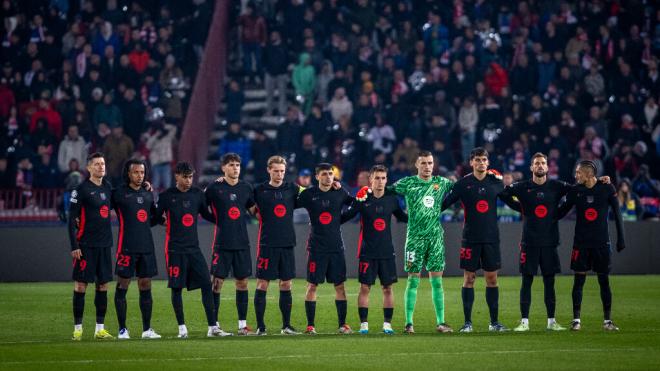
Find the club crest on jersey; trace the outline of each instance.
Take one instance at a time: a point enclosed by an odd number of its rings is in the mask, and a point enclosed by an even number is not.
[[[435,190],[439,190],[440,186],[439,188],[439,184],[433,184],[434,191]]]
[[[424,196],[422,200],[423,205],[428,208],[432,208],[434,205],[435,201],[433,197],[431,196]]]
[[[544,192],[537,192],[536,196],[538,200],[539,199],[544,199]]]
[[[136,199],[136,200],[138,204],[143,204],[144,202],[144,198],[140,196],[139,195]]]
[[[191,206],[191,201],[189,200],[184,200],[183,203],[183,207],[186,208],[190,208]]]
[[[106,200],[106,196],[104,192],[102,192],[99,194],[101,199],[104,200]]]
[[[322,200],[322,202],[321,203],[323,207],[329,207],[330,205],[330,200]]]
[[[586,197],[586,202],[589,203],[593,203],[594,201],[594,196],[590,195]]]
[[[385,211],[384,210],[383,206],[377,206],[376,205],[375,210],[377,214],[381,214]]]
[[[283,199],[283,194],[281,192],[277,191],[274,195],[275,199]]]
[[[236,194],[232,193],[231,193],[229,197],[231,201],[236,201],[237,199],[237,198]]]

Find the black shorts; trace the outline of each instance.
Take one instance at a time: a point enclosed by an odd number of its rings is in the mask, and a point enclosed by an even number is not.
[[[74,259],[73,262],[73,269],[72,278],[74,281],[81,282],[102,284],[112,281],[112,269],[111,248],[81,248],[82,256],[80,260]]]
[[[258,279],[271,280],[279,279],[285,281],[295,278],[295,257],[293,247],[275,248],[261,247],[257,255],[256,276]]]
[[[115,267],[115,274],[122,278],[130,278],[136,276],[139,278],[150,278],[156,276],[158,273],[156,257],[154,253],[135,253],[133,254],[121,254],[117,255],[117,259]]]
[[[554,275],[561,272],[560,260],[558,254],[557,247],[546,247],[521,245],[520,252],[520,273],[527,275],[537,275],[539,265],[540,266],[542,275]]]
[[[499,270],[501,267],[501,256],[499,243],[484,243],[480,244],[465,244],[460,250],[460,268],[466,271],[475,272],[480,269],[482,269],[487,272],[491,272]]]
[[[573,247],[571,258],[571,269],[577,272],[585,272],[592,270],[597,273],[602,273],[606,274],[610,272],[611,268],[611,249],[608,245],[595,248],[587,248]]]
[[[375,283],[378,276],[381,286],[388,286],[398,281],[395,258],[391,258],[383,259],[378,259],[360,258],[358,264],[358,279],[360,283],[371,286]]]
[[[315,252],[309,251],[307,265],[307,282],[318,285],[323,283],[326,281],[335,285],[338,285],[346,281],[346,266],[345,257],[343,252],[331,253]]]
[[[243,279],[252,275],[252,263],[249,249],[245,249],[243,250],[214,250],[212,257],[212,262],[210,272],[214,277],[226,279],[231,271],[234,278],[239,279]]]
[[[200,250],[199,252],[169,255],[167,264],[168,284],[168,288],[182,288],[186,287],[189,291],[211,285],[210,278],[208,274],[208,267],[206,261]]]

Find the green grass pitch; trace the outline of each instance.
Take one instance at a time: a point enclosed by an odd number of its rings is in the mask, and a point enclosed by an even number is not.
[[[473,318],[476,333],[470,334],[439,334],[434,332],[434,318],[428,279],[423,281],[419,291],[415,319],[416,335],[402,335],[404,278],[396,285],[395,336],[380,335],[382,316],[380,289],[375,286],[372,293],[370,313],[371,334],[338,335],[332,285],[320,285],[316,324],[320,336],[281,336],[277,286],[272,284],[268,294],[267,321],[271,335],[263,337],[206,338],[206,327],[199,291],[183,292],[186,320],[191,337],[185,341],[176,339],[177,328],[165,282],[154,281],[154,310],[152,326],[164,336],[163,340],[96,341],[92,339],[94,327],[93,291],[86,298],[84,340],[78,344],[69,340],[72,332],[71,303],[72,283],[32,283],[0,284],[0,370],[165,369],[221,369],[238,370],[305,369],[324,370],[353,369],[400,369],[419,370],[442,369],[573,369],[588,370],[611,369],[660,369],[660,276],[612,276],[613,302],[613,318],[622,331],[607,334],[601,329],[602,313],[597,282],[592,274],[587,281],[583,303],[583,332],[547,333],[541,276],[534,282],[529,333],[487,333],[488,313],[484,295],[484,280],[477,280]],[[517,276],[500,278],[500,320],[512,328],[519,319],[518,297],[520,280]],[[444,280],[448,321],[457,331],[463,320],[460,292],[462,278],[452,277]],[[573,277],[563,276],[557,278],[557,320],[567,327],[572,316],[570,291]],[[220,321],[225,330],[235,331],[237,325],[233,283],[227,281],[222,295]],[[133,282],[128,294],[128,325],[134,338],[140,338],[141,326],[136,287]],[[293,325],[302,331],[305,327],[304,300],[304,281],[298,279],[294,284]],[[355,329],[360,328],[357,313],[357,282],[350,279],[347,283],[349,307],[348,322]],[[111,289],[105,325],[116,336],[117,328]],[[252,301],[255,280],[250,281],[250,304],[248,322],[253,328],[255,323]]]

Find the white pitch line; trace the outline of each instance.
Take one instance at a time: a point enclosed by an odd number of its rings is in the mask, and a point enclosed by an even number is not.
[[[188,362],[211,361],[234,361],[258,359],[266,360],[287,359],[330,358],[363,357],[385,357],[436,356],[449,356],[483,354],[521,354],[544,353],[548,350],[495,350],[493,351],[472,351],[450,352],[407,352],[382,354],[366,353],[325,354],[303,355],[247,356],[209,357],[167,358],[161,358],[103,359],[61,360],[27,361],[8,361],[0,362],[0,365],[55,364],[85,364],[119,362],[128,362],[132,363],[141,362],[165,362],[184,361]],[[617,351],[623,352],[654,351],[654,348],[598,348],[576,349],[573,348],[569,349],[555,349],[553,351],[578,353],[589,352],[597,353]]]

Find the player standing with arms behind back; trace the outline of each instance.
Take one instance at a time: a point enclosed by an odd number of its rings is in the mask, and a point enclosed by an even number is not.
[[[211,184],[205,191],[206,201],[212,210],[215,223],[211,272],[213,279],[213,297],[216,316],[219,311],[221,289],[225,280],[231,271],[235,279],[235,294],[238,319],[238,335],[252,335],[252,331],[247,325],[248,299],[248,278],[252,273],[252,262],[250,252],[250,247],[246,224],[247,213],[248,209],[254,210],[253,189],[247,182],[239,179],[241,167],[241,157],[235,153],[226,153],[221,159],[224,181]]]
[[[301,187],[292,182],[284,182],[286,171],[286,160],[280,156],[273,156],[268,159],[267,168],[270,177],[269,181],[255,187],[254,194],[260,224],[257,245],[257,269],[256,273],[257,283],[254,299],[258,334],[266,334],[266,327],[264,319],[266,304],[266,293],[271,280],[279,279],[279,306],[282,317],[281,335],[296,335],[300,333],[290,324],[291,315],[292,297],[291,292],[292,280],[295,276],[295,263],[294,248],[296,244],[296,239],[293,221],[293,214]]]
[[[188,338],[188,330],[185,324],[182,296],[182,288],[187,287],[188,291],[200,288],[208,326],[207,337],[232,335],[223,331],[217,326],[213,303],[213,297],[207,263],[200,250],[197,229],[198,214],[208,221],[214,221],[213,215],[209,212],[202,190],[192,186],[194,170],[190,163],[180,162],[175,166],[175,186],[168,189],[159,195],[156,217],[166,216],[166,232],[165,249],[166,267],[169,279],[168,286],[171,290],[171,296],[172,304],[179,327],[178,338]]]
[[[443,200],[452,187],[452,183],[449,179],[439,176],[433,176],[434,159],[430,151],[421,151],[418,155],[415,165],[419,174],[415,176],[409,176],[399,180],[392,188],[395,192],[405,197],[409,218],[407,229],[405,252],[405,271],[409,273],[405,294],[405,316],[406,320],[405,333],[414,334],[413,317],[421,271],[425,266],[429,274],[432,290],[432,296],[436,317],[436,331],[443,333],[448,333],[453,331],[449,325],[445,323],[444,296],[442,276],[445,266],[445,255],[444,232],[440,222],[441,206]]]
[[[385,195],[385,189],[387,182],[387,168],[382,165],[376,165],[371,168],[369,176],[369,187],[365,187],[358,192],[356,199],[346,212],[342,213],[342,222],[350,220],[359,213],[361,227],[358,244],[358,264],[360,288],[358,300],[358,311],[361,323],[360,328],[360,334],[367,334],[369,330],[368,323],[369,295],[371,287],[378,276],[382,286],[383,294],[383,311],[384,315],[383,332],[387,334],[394,334],[391,323],[393,315],[394,299],[392,285],[398,281],[393,243],[392,244],[391,223],[392,214],[396,216],[399,221],[407,222],[408,218],[406,213],[401,209],[398,198],[392,194]]]
[[[564,216],[575,206],[576,210],[576,220],[573,249],[571,256],[571,268],[575,273],[572,293],[573,305],[573,320],[571,324],[571,330],[577,331],[581,329],[581,322],[580,317],[583,287],[585,283],[587,271],[592,270],[597,273],[604,316],[603,329],[610,331],[620,330],[611,320],[612,295],[609,280],[609,274],[611,267],[611,252],[608,225],[608,219],[609,209],[613,213],[617,232],[616,250],[620,253],[625,247],[625,235],[616,190],[611,184],[605,184],[598,182],[596,165],[591,161],[581,161],[576,168],[575,177],[578,185],[571,190],[566,197],[566,202],[560,206],[557,216],[558,220]]]
[[[87,168],[90,177],[73,190],[71,194],[68,227],[71,246],[71,255],[73,259],[73,272],[72,276],[74,283],[73,304],[74,324],[73,340],[80,341],[83,333],[82,324],[85,301],[85,294],[88,283],[96,282],[96,293],[94,302],[96,309],[96,320],[95,339],[111,339],[115,338],[104,328],[104,320],[107,309],[107,296],[108,282],[112,280],[112,269],[111,248],[113,244],[110,215],[112,189],[110,183],[104,179],[105,173],[105,164],[104,155],[98,152],[90,155],[87,160]]]
[[[497,278],[498,271],[501,267],[501,259],[498,222],[497,215],[497,198],[504,188],[501,177],[498,173],[488,169],[489,164],[488,153],[484,148],[479,147],[472,150],[470,154],[470,162],[473,172],[467,175],[455,183],[452,190],[443,202],[442,210],[446,209],[459,200],[464,210],[464,220],[462,244],[460,250],[460,266],[464,271],[464,280],[462,290],[463,309],[465,318],[465,323],[459,332],[473,332],[471,316],[474,299],[474,285],[477,270],[483,269],[486,282],[486,300],[489,310],[490,318],[489,331],[494,332],[508,331],[508,329],[498,321],[499,293]]]
[[[112,198],[112,204],[117,214],[119,221],[119,231],[117,248],[115,273],[118,277],[117,286],[114,299],[119,325],[118,339],[130,339],[126,323],[127,302],[126,295],[131,279],[135,274],[138,278],[139,298],[139,305],[142,316],[143,328],[142,339],[158,339],[162,337],[151,328],[152,301],[151,280],[158,272],[151,229],[153,225],[160,223],[161,218],[157,217],[153,194],[144,187],[146,164],[140,160],[133,159],[127,161],[124,166],[123,175],[125,183],[113,191]]]

